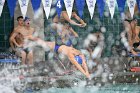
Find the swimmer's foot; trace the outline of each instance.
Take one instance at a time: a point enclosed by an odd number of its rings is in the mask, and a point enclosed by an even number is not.
[[[88,24],[85,23],[83,23],[81,27],[84,27]]]

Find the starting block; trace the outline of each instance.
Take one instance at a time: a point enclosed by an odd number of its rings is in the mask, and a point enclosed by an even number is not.
[[[0,63],[19,63],[20,61],[21,60],[15,59],[0,59]]]
[[[135,72],[140,72],[140,67],[132,67],[130,70],[130,71]]]
[[[140,72],[140,68],[138,64],[139,64],[139,60],[138,62],[137,58],[140,57],[140,53],[139,53],[136,55],[130,53],[129,52],[128,57],[130,57],[130,60],[128,62],[128,66],[130,69],[129,70],[133,72]],[[133,64],[134,64],[134,65],[133,66]]]
[[[140,53],[136,55],[134,55],[130,53],[130,54],[127,55],[130,57],[140,57]]]
[[[19,57],[14,54],[10,52],[0,52],[0,63],[19,63],[20,61]]]

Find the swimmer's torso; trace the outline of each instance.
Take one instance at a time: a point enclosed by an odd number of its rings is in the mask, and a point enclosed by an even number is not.
[[[65,54],[63,55],[68,55],[68,53],[72,54],[76,56],[77,55],[81,55],[81,52],[80,51],[75,49],[76,48],[70,47],[65,46],[67,45],[61,45],[58,50],[58,52]]]
[[[32,35],[34,31],[34,29],[30,27],[30,29],[25,29],[25,27],[24,27],[19,30],[17,30],[18,35],[17,36],[16,38],[20,40],[20,44],[24,44],[24,46],[28,45],[29,44],[29,40],[25,37],[31,35]]]
[[[55,41],[57,45],[59,45],[66,44],[70,39],[70,33],[66,28],[66,27],[60,24],[56,24],[57,28],[55,32],[55,30],[52,31],[54,38],[55,36]]]
[[[24,39],[23,35],[21,33],[19,33],[25,29],[22,27],[16,27],[14,32],[11,34],[16,33],[17,34],[15,38],[16,41],[19,45],[23,43]]]
[[[59,22],[63,24],[65,24],[67,22],[63,16],[62,17],[62,13],[68,13],[66,11],[62,11],[62,12],[59,19],[58,15],[55,16],[53,20],[54,23],[59,23]]]

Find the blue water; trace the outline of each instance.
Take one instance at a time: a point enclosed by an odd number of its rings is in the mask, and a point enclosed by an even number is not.
[[[136,84],[116,84],[114,85],[108,85],[101,87],[100,88],[95,86],[85,87],[79,87],[65,88],[57,88],[53,87],[48,89],[42,89],[38,91],[27,91],[23,93],[140,93],[140,85]]]

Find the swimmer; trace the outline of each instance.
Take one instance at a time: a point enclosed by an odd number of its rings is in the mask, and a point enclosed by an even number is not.
[[[45,41],[39,38],[33,37],[32,35],[27,37],[27,38],[31,39],[37,43],[37,45],[38,45],[44,48],[44,50],[47,50],[49,46],[50,51],[52,51],[56,52],[60,54],[61,53],[67,56],[67,57],[74,66],[80,71],[88,78],[90,78],[90,76],[86,62],[85,56],[78,50],[72,47],[71,47],[64,45],[56,45],[56,43],[55,42],[51,42]],[[82,61],[78,61],[77,63],[77,59],[79,60],[83,60]]]

